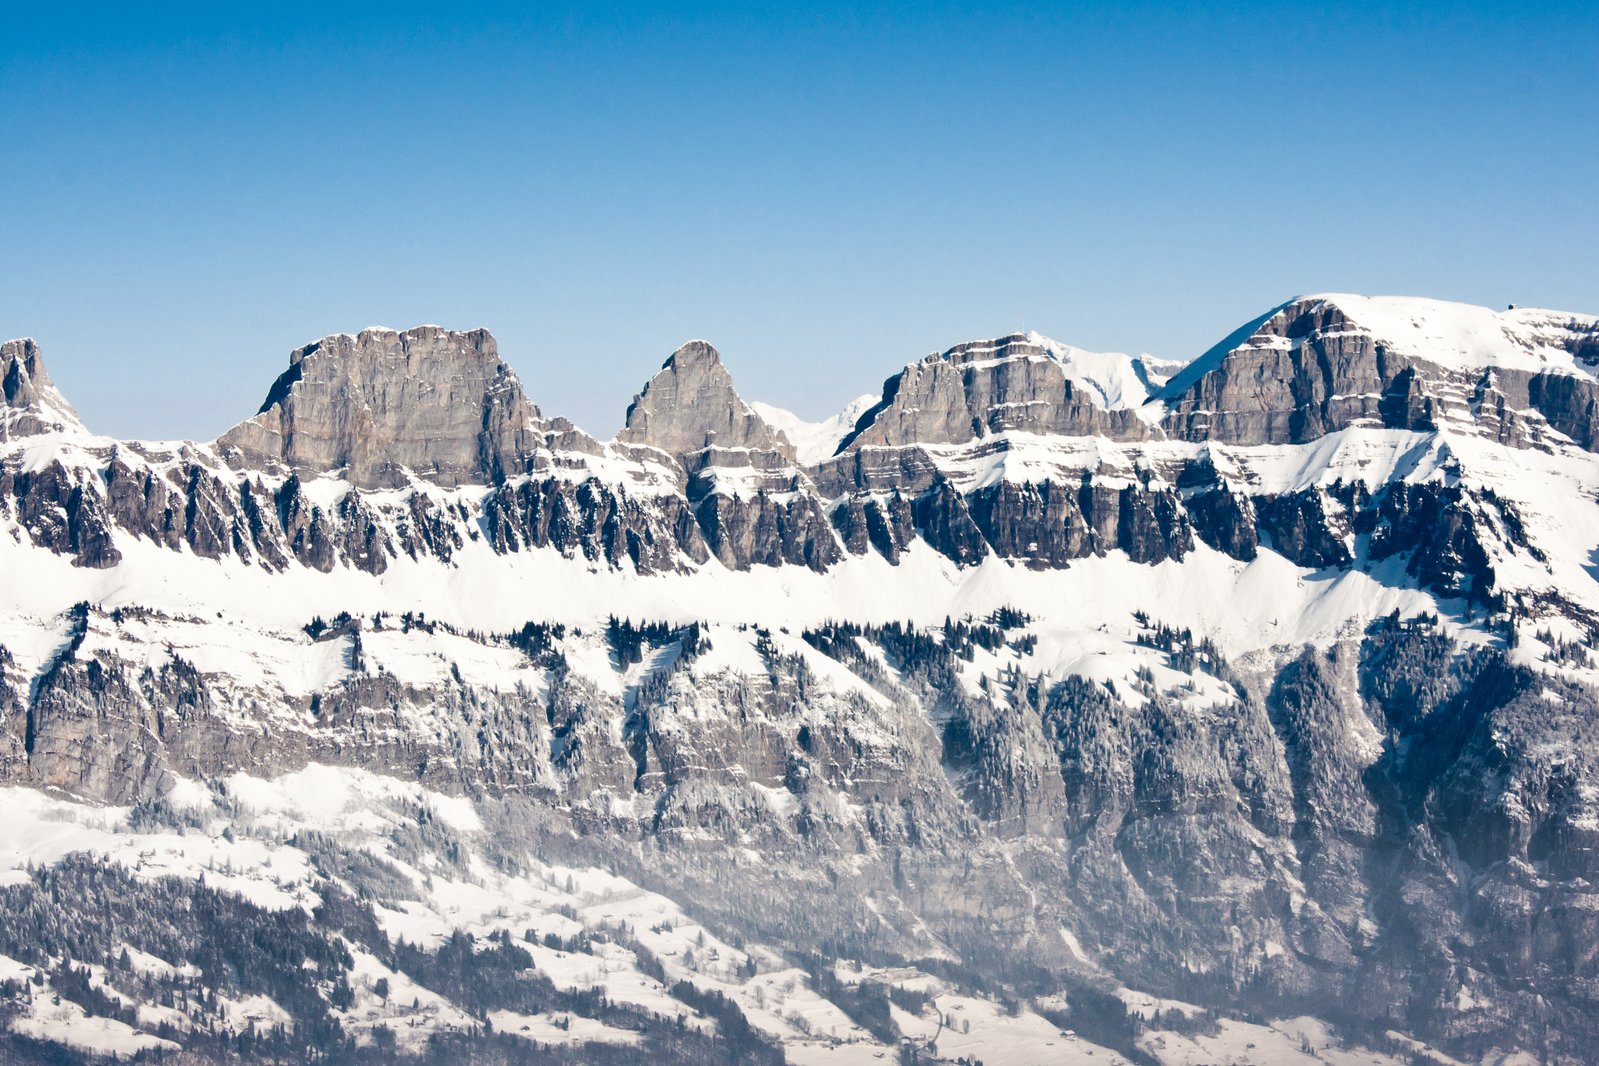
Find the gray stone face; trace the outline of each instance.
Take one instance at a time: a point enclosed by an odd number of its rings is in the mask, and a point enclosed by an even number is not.
[[[957,444],[1009,430],[1070,435],[1101,436],[1117,440],[1144,440],[1148,430],[1131,408],[1111,409],[1096,403],[1077,382],[1070,379],[1062,363],[1027,335],[1015,335],[992,341],[971,342],[913,364],[885,384],[882,402],[863,416],[861,423],[841,447],[841,452],[877,445]]]
[[[402,332],[375,329],[325,338],[291,354],[291,368],[276,381],[259,415],[224,434],[216,443],[220,453],[240,468],[283,467],[300,474],[340,473],[360,488],[403,487],[407,471],[441,486],[491,482],[528,470],[541,439],[538,411],[526,397],[517,378],[499,358],[493,338],[486,331],[456,332],[426,326]]]
[[[1505,338],[1506,364],[1480,367],[1452,364],[1445,354],[1393,346],[1328,298],[1314,297],[1293,301],[1260,320],[1236,345],[1208,353],[1169,383],[1162,396],[1168,408],[1160,427],[1173,438],[1247,445],[1304,443],[1355,425],[1427,431],[1447,420],[1467,424],[1511,447],[1547,447],[1551,428],[1590,451],[1599,446],[1599,383],[1564,370],[1534,371],[1515,365],[1515,341]],[[1594,328],[1576,321],[1550,330],[1542,338],[1568,350],[1584,366],[1595,346]]]
[[[751,460],[741,461],[736,452],[777,453],[792,463],[794,451],[781,433],[770,426],[739,397],[716,349],[704,341],[690,341],[673,353],[630,405],[625,425],[617,438],[619,442],[651,446],[683,458],[693,469],[713,464],[698,457],[709,448],[717,452],[715,465],[751,465]]]
[[[1416,409],[1396,402],[1400,395],[1394,388],[1412,361],[1388,350],[1344,316],[1342,311],[1321,301],[1303,301],[1286,306],[1263,321],[1253,335],[1221,357],[1190,385],[1186,374],[1174,379],[1169,397],[1170,412],[1162,425],[1171,436],[1192,441],[1211,440],[1233,444],[1301,443],[1361,421],[1401,428],[1420,427],[1431,415],[1431,402],[1424,399]]]
[[[713,555],[730,568],[795,565],[825,570],[849,555],[876,549],[892,562],[917,538],[964,565],[994,554],[1042,569],[1118,549],[1146,563],[1185,556],[1193,537],[1247,561],[1262,544],[1304,566],[1348,566],[1345,523],[1310,497],[1271,499],[1211,475],[1191,483],[1181,460],[1163,472],[1186,486],[1178,495],[1156,482],[1099,492],[1094,459],[1035,464],[1050,437],[1104,439],[1152,432],[1135,410],[1096,404],[1063,357],[1030,335],[967,344],[906,368],[836,456],[809,470],[797,466],[787,441],[740,398],[715,349],[696,341],[678,350],[635,400],[619,443],[600,444],[562,419],[542,419],[484,334],[424,328],[332,337],[297,351],[261,414],[224,435],[216,447],[235,474],[201,446],[99,445],[99,469],[0,463],[0,501],[37,543],[89,567],[115,566],[123,534],[208,558],[238,557],[270,569],[347,566],[378,575],[398,556],[452,558],[461,545],[483,534],[499,553],[544,547],[642,573],[692,568]],[[1170,383],[1164,427],[1178,437],[1252,444],[1303,442],[1351,425],[1427,428],[1465,423],[1511,446],[1596,445],[1594,383],[1570,372],[1499,368],[1465,374],[1387,347],[1330,300],[1298,300],[1244,328],[1223,350]],[[8,426],[37,432],[76,418],[50,382],[31,340],[5,344]],[[403,485],[407,470],[444,487],[488,482],[496,490],[481,499],[441,507],[424,495],[382,503],[362,491]],[[1027,481],[987,488],[961,479],[960,466],[1005,465],[1019,448]],[[333,507],[319,507],[300,490],[301,480],[343,471],[356,487]],[[1580,363],[1594,348],[1583,319],[1567,327],[1555,315],[1538,336],[1565,344]],[[1473,550],[1465,555],[1472,589],[1488,588],[1492,572]],[[595,479],[585,467],[596,458],[613,470],[632,470],[620,482]],[[1398,499],[1391,493],[1348,505],[1373,517]],[[1457,534],[1470,543],[1481,534],[1466,518]]]
[[[1336,993],[1348,1014],[1467,1048],[1553,1037],[1570,1048],[1593,1026],[1594,854],[1595,709],[1591,690],[1543,679],[1488,649],[1463,647],[1429,625],[1389,623],[1323,651],[1309,649],[1256,675],[1241,675],[1190,634],[1150,628],[1142,638],[1172,669],[1236,684],[1237,699],[1200,713],[1151,682],[1128,694],[1079,677],[993,676],[975,691],[957,679],[973,648],[1026,640],[1015,628],[820,626],[803,640],[886,699],[832,686],[802,660],[763,643],[764,669],[745,676],[696,673],[689,626],[649,640],[672,651],[624,699],[565,667],[572,635],[519,644],[548,673],[546,683],[500,691],[453,679],[411,684],[362,664],[367,622],[353,619],[316,636],[345,653],[341,676],[313,695],[276,692],[139,647],[134,634],[160,617],[81,606],[69,614],[64,644],[30,685],[0,648],[0,778],[125,804],[159,795],[170,776],[271,775],[313,762],[353,765],[483,797],[521,797],[572,819],[591,846],[629,854],[645,839],[650,863],[690,857],[735,882],[756,876],[729,857],[756,847],[766,863],[847,864],[881,878],[893,919],[923,927],[960,949],[971,981],[1015,974],[1015,959],[1044,968],[1033,994],[1081,979],[1071,960],[1049,950],[1064,927],[1120,982],[1224,1009],[1282,1009]],[[695,897],[732,929],[761,923],[721,893]],[[802,950],[826,947],[821,927],[789,941]],[[1452,1005],[1466,986],[1483,1004],[1465,1012]],[[386,637],[431,646],[425,627]],[[782,806],[751,802],[756,792],[785,796]]]
[[[31,339],[18,339],[0,343],[0,392],[5,406],[0,413],[0,440],[82,428],[73,408],[55,387],[44,367],[37,344]]]
[[[799,565],[822,571],[845,556],[809,477],[797,464],[793,445],[740,397],[715,348],[702,341],[691,341],[676,350],[630,405],[618,442],[625,447],[658,449],[676,457],[686,475],[683,490],[710,553],[731,569],[742,570],[754,566]]]

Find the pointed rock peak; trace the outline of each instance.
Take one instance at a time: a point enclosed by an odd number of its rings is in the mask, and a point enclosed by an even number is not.
[[[540,439],[539,413],[524,394],[515,373],[499,359],[494,338],[485,329],[457,332],[430,325],[403,331],[375,328],[327,337],[291,352],[289,367],[272,386],[258,415],[220,437],[217,448],[237,464],[256,466],[282,465],[299,474],[341,474],[361,488],[401,487],[414,475],[445,486],[492,482],[524,470]]]
[[[721,366],[720,354],[715,347],[705,340],[694,339],[687,342],[678,348],[662,365],[662,369],[693,367],[699,365],[708,365]]]
[[[45,369],[38,346],[32,338],[23,338],[0,343],[0,393],[4,399],[4,407],[0,414],[0,441],[54,432],[84,431],[83,425],[72,406],[54,385]]]
[[[625,443],[649,445],[679,456],[695,455],[713,447],[719,450],[778,451],[791,460],[793,451],[786,439],[739,396],[717,350],[705,341],[695,340],[678,348],[629,405],[625,425],[617,439]]]

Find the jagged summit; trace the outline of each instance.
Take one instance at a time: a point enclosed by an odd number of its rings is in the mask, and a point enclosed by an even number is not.
[[[618,442],[651,446],[681,457],[694,457],[707,450],[777,452],[792,460],[792,445],[739,396],[716,348],[702,340],[693,340],[677,348],[629,405],[624,426],[617,438]]]
[[[947,1060],[1237,1062],[1590,1061],[1599,1042],[1599,661],[1599,451],[1592,318],[1314,295],[1273,307],[1164,386],[1168,366],[1020,334],[960,345],[894,372],[881,392],[818,424],[742,399],[710,344],[680,347],[638,395],[620,440],[602,444],[533,408],[484,331],[364,329],[298,348],[258,415],[211,444],[130,442],[46,430],[72,419],[28,340],[0,346],[0,811],[0,1061],[86,1061],[87,1055],[257,1062],[326,1058],[328,1048],[485,1062],[525,1054],[575,1062],[884,1061],[912,1042]]]
[[[1492,368],[1529,371],[1577,372],[1590,377],[1599,363],[1599,317],[1545,309],[1512,307],[1501,312],[1475,305],[1417,297],[1321,293],[1295,297],[1257,318],[1190,363],[1169,385],[1172,394],[1181,394],[1229,354],[1240,349],[1289,349],[1329,333],[1363,334],[1395,354],[1454,370],[1468,371]]]
[[[1298,443],[1356,424],[1423,430],[1444,424],[1540,447],[1553,433],[1591,449],[1599,440],[1599,317],[1535,308],[1499,310],[1426,298],[1317,293],[1293,298],[1260,315],[1187,364],[1078,348],[1031,330],[962,343],[910,363],[886,381],[876,402],[851,406],[847,426],[804,422],[781,410],[744,402],[714,345],[697,338],[678,347],[633,400],[616,440],[623,448],[645,446],[673,455],[690,476],[704,469],[813,467],[861,448],[961,445],[1011,431],[1128,442],[1165,438],[1243,444]],[[403,331],[379,326],[325,337],[294,351],[255,416],[216,440],[221,456],[239,470],[343,475],[360,488],[395,488],[416,475],[441,486],[491,484],[531,469],[540,446],[599,456],[604,447],[566,423],[541,417],[484,329],[457,331],[427,324]],[[35,341],[19,338],[4,345],[5,440],[84,427],[45,373]]]
[[[404,332],[377,328],[326,337],[291,353],[289,369],[275,381],[258,415],[220,436],[215,445],[225,458],[245,466],[283,466],[295,472],[326,473],[341,471],[353,484],[365,488],[398,488],[413,474],[442,485],[490,482],[525,469],[539,442],[539,412],[524,394],[516,375],[499,358],[494,338],[484,329],[460,332],[425,325]]]
[[[33,338],[21,338],[0,343],[0,392],[4,398],[4,410],[0,422],[0,440],[55,432],[80,431],[84,428],[72,406],[54,385],[44,367],[39,348]]]

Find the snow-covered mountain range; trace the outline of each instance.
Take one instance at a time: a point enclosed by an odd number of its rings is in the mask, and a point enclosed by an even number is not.
[[[1599,1036],[1599,659],[1599,320],[1592,315],[1324,294],[1287,301],[1187,363],[1083,351],[1032,333],[966,343],[910,364],[821,424],[742,398],[712,345],[685,343],[639,391],[615,440],[601,441],[536,407],[485,331],[365,329],[297,349],[258,413],[211,442],[115,441],[84,427],[27,339],[0,346],[0,863],[0,1057],[124,1054],[334,1061],[873,1061],[1351,1061],[1587,1061]]]

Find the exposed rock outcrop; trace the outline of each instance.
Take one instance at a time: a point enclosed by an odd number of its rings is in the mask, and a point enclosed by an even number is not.
[[[5,406],[0,411],[0,442],[50,432],[83,431],[83,427],[72,407],[53,384],[43,365],[38,345],[30,338],[5,341],[0,347],[0,390]]]
[[[527,399],[515,375],[499,358],[494,340],[485,329],[461,333],[425,326],[402,332],[378,329],[329,337],[291,353],[291,367],[274,383],[259,414],[218,438],[218,452],[241,469],[283,469],[303,475],[339,474],[362,489],[403,487],[411,474],[439,485],[488,484],[529,469],[540,438],[539,413]]]
[[[652,446],[682,459],[692,472],[709,465],[760,465],[761,453],[774,453],[790,464],[794,459],[792,447],[779,431],[772,428],[738,395],[715,347],[696,339],[677,348],[629,405],[624,427],[617,436],[620,442]]]
[[[1352,425],[1430,431],[1447,421],[1514,447],[1550,446],[1550,428],[1592,451],[1595,443],[1595,406],[1599,391],[1589,356],[1599,332],[1597,320],[1548,312],[1505,312],[1416,300],[1320,296],[1295,299],[1231,336],[1176,376],[1159,394],[1169,409],[1161,425],[1171,436],[1186,440],[1260,445],[1305,443]]]
[[[844,440],[826,423],[801,464],[789,439],[740,398],[713,348],[684,345],[641,392],[616,443],[539,414],[483,333],[366,331],[301,348],[260,414],[211,445],[117,443],[83,432],[28,341],[5,345],[0,547],[15,592],[0,648],[0,782],[48,788],[158,816],[176,778],[266,777],[315,762],[369,770],[475,798],[488,837],[557,864],[545,841],[620,865],[649,890],[689,891],[707,932],[764,933],[798,958],[930,966],[980,993],[1011,996],[1133,1040],[1125,1009],[1097,989],[1133,987],[1211,1008],[1293,1017],[1339,1003],[1336,1021],[1381,1042],[1391,1028],[1419,1034],[1474,1062],[1512,1047],[1579,1062],[1599,1035],[1599,707],[1591,685],[1599,620],[1592,540],[1599,323],[1545,312],[1429,311],[1414,303],[1315,296],[1264,315],[1165,386],[1155,363],[1082,353],[1028,334],[962,346],[905,368]],[[463,942],[461,983],[503,955],[518,1011],[553,1004],[531,950],[548,950],[516,911],[518,928]],[[910,1015],[865,977],[836,996],[874,1018]],[[406,877],[381,873],[360,889],[412,921]],[[366,918],[346,949],[398,967],[400,955]],[[405,810],[395,840],[444,839],[433,810]],[[485,863],[443,849],[475,877],[528,864],[520,851]],[[668,972],[620,940],[643,929],[606,924],[615,952]],[[219,789],[213,810],[243,812],[241,797]],[[805,910],[803,878],[828,902]],[[316,921],[347,905],[327,892]],[[291,845],[323,861],[310,832]]]
[[[1056,346],[1035,334],[1016,334],[992,341],[970,342],[912,364],[884,384],[882,399],[859,419],[856,429],[840,444],[840,452],[872,446],[937,445],[956,444],[1011,430],[1045,434],[1104,437],[1117,440],[1144,440],[1149,434],[1133,403],[1111,406],[1104,387],[1080,372],[1073,362],[1075,350]],[[1120,376],[1136,379],[1140,370],[1134,360],[1116,356],[1095,356],[1126,361]]]

